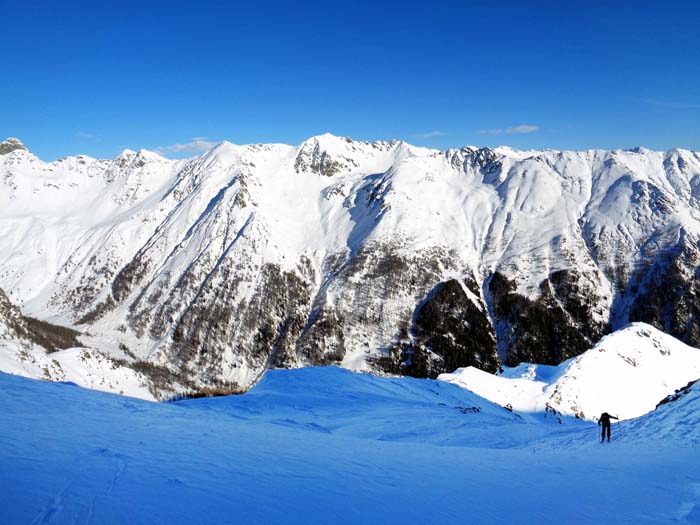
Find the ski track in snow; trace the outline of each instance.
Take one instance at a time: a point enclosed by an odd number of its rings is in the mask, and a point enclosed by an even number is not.
[[[697,385],[686,395],[641,418],[613,425],[613,443],[600,445],[598,425],[563,416],[561,422],[543,414],[514,414],[457,386],[438,381],[380,378],[328,367],[269,372],[255,388],[245,395],[157,404],[63,385],[0,374],[0,522],[5,523],[617,523],[697,523],[700,512],[700,459],[696,448],[700,442],[700,390]]]

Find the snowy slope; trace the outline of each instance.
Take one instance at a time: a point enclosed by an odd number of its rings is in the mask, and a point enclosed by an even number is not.
[[[432,377],[467,364],[494,372],[499,363],[535,362],[555,365],[586,350],[608,331],[631,321],[646,321],[689,343],[700,346],[700,290],[694,278],[700,237],[700,154],[688,151],[518,151],[507,148],[436,151],[397,142],[362,142],[324,134],[294,146],[275,144],[234,145],[224,142],[201,156],[175,162],[149,151],[125,151],[111,161],[78,156],[45,163],[17,142],[2,142],[0,158],[0,287],[29,315],[89,332],[82,342],[118,359],[154,366],[165,397],[176,391],[212,388],[236,391],[251,387],[267,368],[336,363],[351,369]]]
[[[149,380],[138,372],[91,349],[83,348],[71,348],[47,354],[45,350],[35,345],[28,346],[17,340],[0,340],[0,371],[31,378],[73,383],[86,388],[148,400],[155,401],[154,395],[149,387]]]
[[[3,497],[0,519],[3,523],[223,523],[232,521],[254,523],[697,523],[700,516],[698,389],[644,417],[614,426],[612,444],[599,445],[597,425],[569,418],[560,424],[534,417],[519,417],[451,384],[427,380],[378,378],[329,367],[271,372],[247,395],[157,404],[0,374],[0,487]]]
[[[653,410],[661,399],[692,381],[700,379],[700,350],[690,347],[650,326],[642,323],[634,323],[605,337],[590,350],[555,367],[523,363],[515,368],[506,368],[501,374],[493,375],[472,367],[457,370],[453,373],[440,375],[439,379],[459,385],[503,406],[510,404],[516,411],[539,412],[549,406],[562,413],[595,420],[601,413],[606,411],[623,419],[636,418]]]
[[[117,362],[96,350],[82,347],[77,333],[62,327],[43,322],[24,316],[20,310],[12,304],[2,290],[0,290],[0,370],[5,372],[33,378],[72,382],[83,387],[152,400],[157,391],[147,377],[128,366],[126,362]]]

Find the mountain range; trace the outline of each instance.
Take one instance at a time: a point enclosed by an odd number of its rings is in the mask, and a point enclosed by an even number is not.
[[[698,268],[700,252],[700,153],[681,149],[661,152],[647,150],[527,151],[467,147],[443,151],[417,147],[401,142],[364,142],[325,134],[297,145],[222,143],[198,157],[173,161],[153,152],[125,150],[112,161],[80,155],[49,162],[38,159],[17,138],[0,142],[0,348],[6,368],[47,367],[46,377],[66,379],[55,369],[53,354],[78,362],[119,370],[129,384],[147,383],[151,397],[162,399],[173,395],[242,392],[253,386],[267,369],[334,364],[355,370],[429,377],[469,366],[489,372],[527,362],[555,366],[590,349],[603,336],[634,321],[645,322],[690,345],[700,346]]]

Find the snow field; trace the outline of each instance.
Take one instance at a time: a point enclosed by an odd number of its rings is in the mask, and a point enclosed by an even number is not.
[[[688,395],[638,420],[624,422],[624,430],[613,429],[613,444],[599,445],[597,425],[565,417],[562,425],[537,415],[518,416],[456,386],[440,381],[380,378],[329,367],[270,372],[250,393],[240,396],[156,404],[72,387],[0,374],[0,489],[3,496],[0,519],[4,523],[378,523],[696,523],[700,515],[700,461],[695,448],[699,440],[697,385]],[[690,423],[683,433],[673,431],[683,421]]]

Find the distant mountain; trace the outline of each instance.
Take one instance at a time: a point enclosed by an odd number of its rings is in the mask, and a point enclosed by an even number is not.
[[[698,268],[700,257],[700,153],[680,149],[662,153],[643,149],[575,152],[475,148],[441,151],[415,147],[402,142],[360,142],[324,134],[294,146],[274,144],[238,146],[224,142],[199,157],[174,161],[148,151],[125,151],[112,161],[76,156],[45,164],[15,139],[0,143],[0,287],[28,316],[81,331],[80,342],[148,375],[153,390],[167,396],[184,391],[237,392],[249,388],[267,368],[336,363],[351,369],[432,377],[467,365],[494,372],[500,364],[527,362],[554,365],[582,353],[607,333],[632,321],[645,321],[691,345],[700,346]]]

